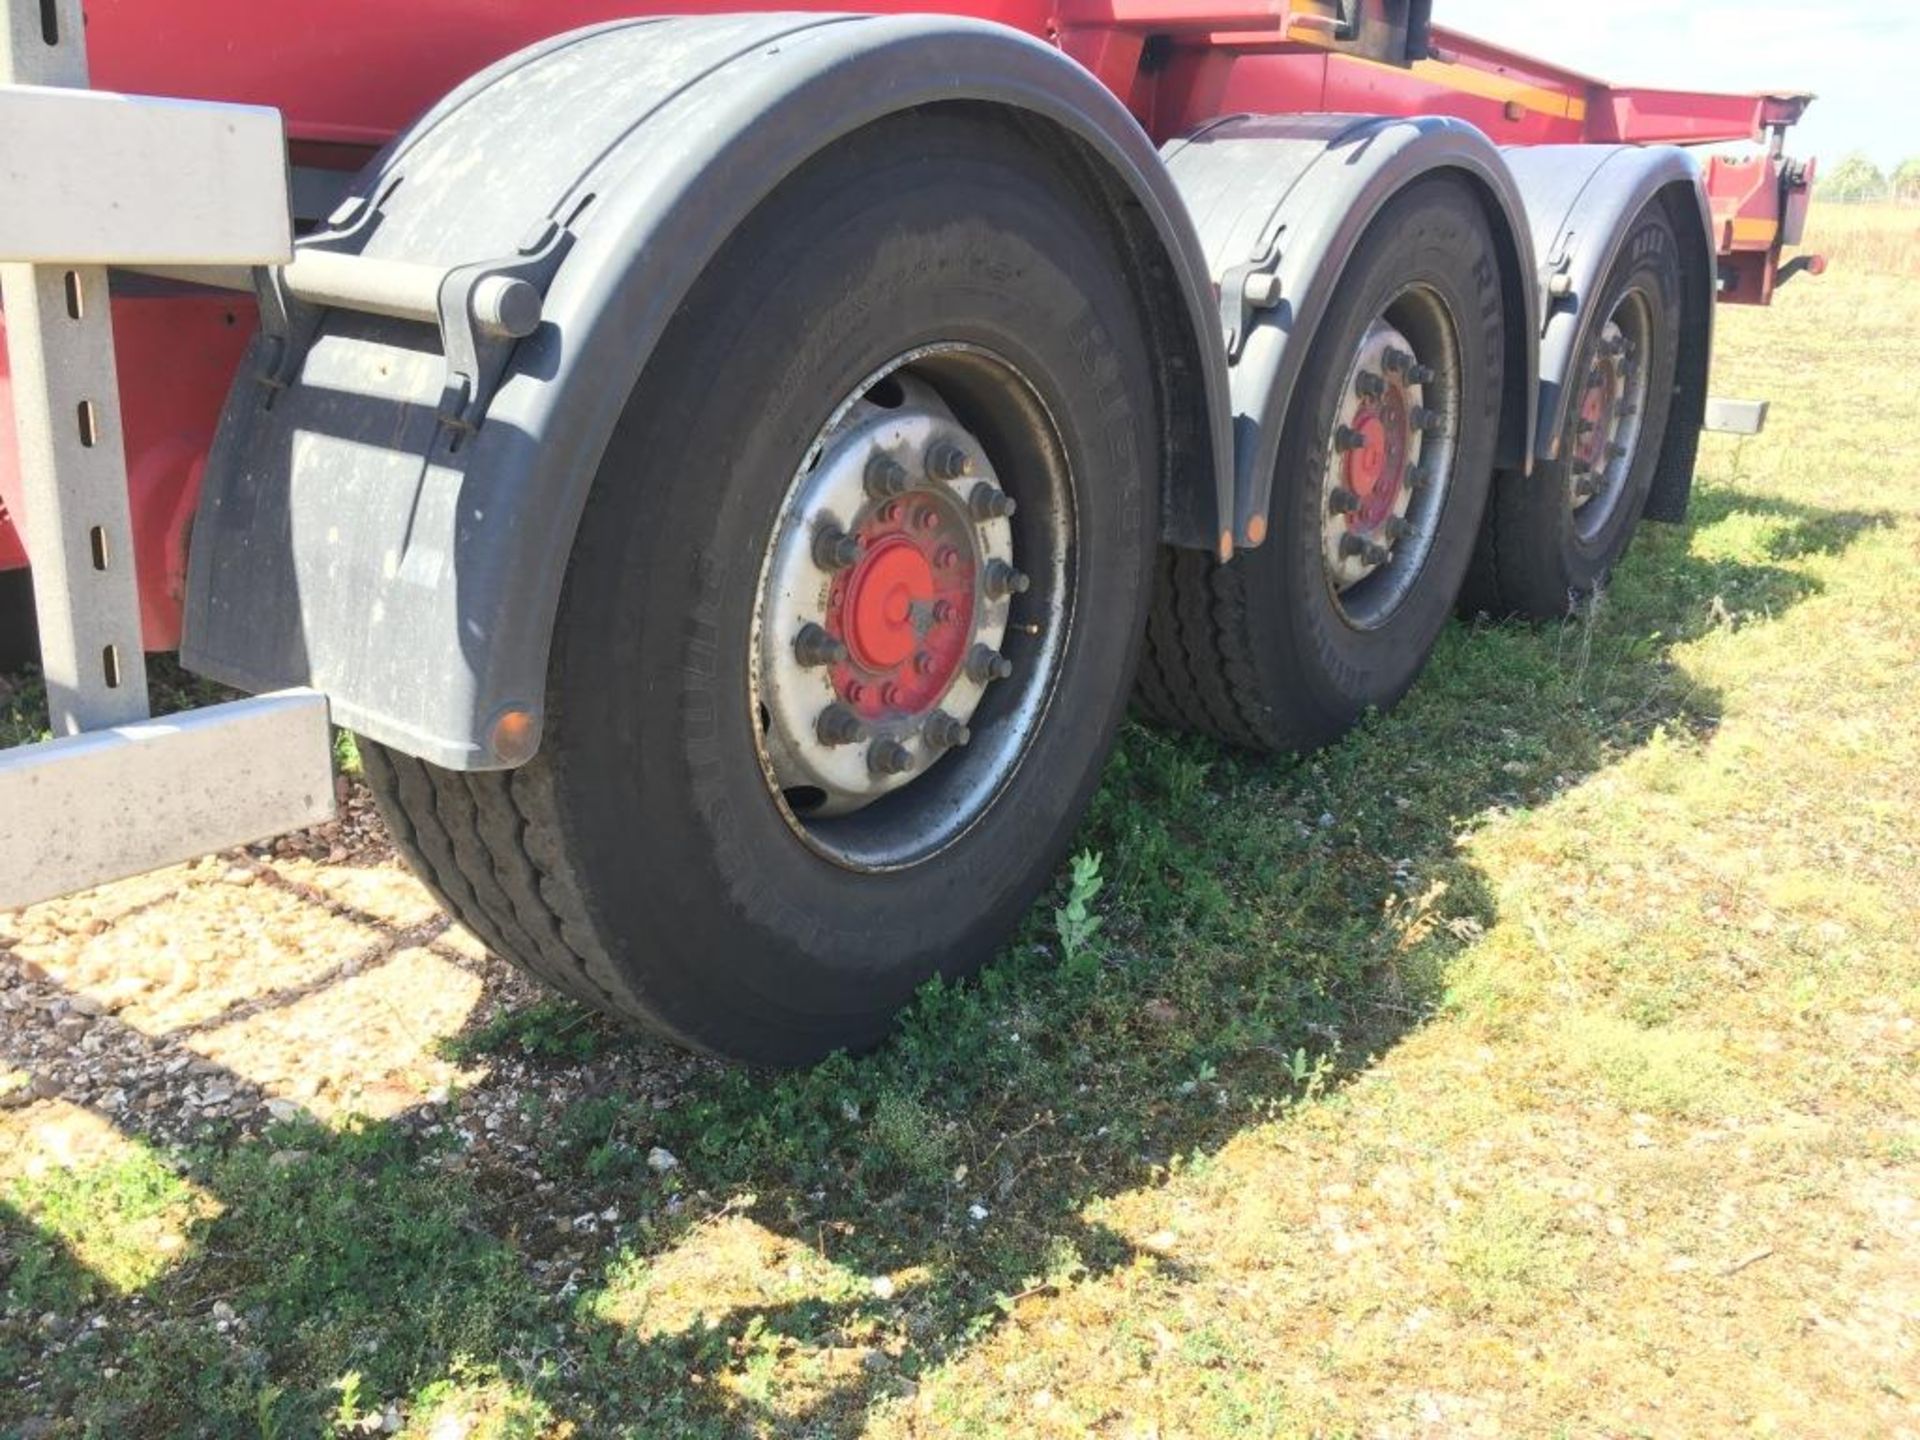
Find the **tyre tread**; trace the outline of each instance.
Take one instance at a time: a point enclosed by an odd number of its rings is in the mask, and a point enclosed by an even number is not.
[[[530,771],[465,773],[441,770],[362,738],[363,771],[398,850],[440,904],[500,958],[584,1004],[633,1016],[676,1043],[688,1042],[662,1022],[643,997],[621,982],[595,935],[583,896],[564,861],[550,790]]]
[[[1151,672],[1150,686],[1143,686],[1143,707],[1157,720],[1243,748],[1272,749],[1279,742],[1270,710],[1263,701],[1244,621],[1246,599],[1241,576],[1206,553],[1163,547],[1159,557],[1142,670]]]

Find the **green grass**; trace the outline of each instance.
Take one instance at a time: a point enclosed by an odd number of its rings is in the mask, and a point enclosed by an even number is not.
[[[491,1081],[449,1101],[444,1118],[295,1129],[39,1175],[0,1202],[0,1430],[46,1418],[60,1435],[339,1434],[390,1407],[418,1435],[442,1420],[493,1435],[1358,1434],[1882,1434],[1910,1421],[1915,1392],[1895,1323],[1920,1261],[1899,1201],[1920,1187],[1911,875],[1920,850],[1913,561],[1920,552],[1920,454],[1900,367],[1920,305],[1897,283],[1841,276],[1791,286],[1774,314],[1724,316],[1717,391],[1776,397],[1772,434],[1706,444],[1691,525],[1646,530],[1602,603],[1557,626],[1454,625],[1409,700],[1318,757],[1269,762],[1129,724],[1083,831],[1078,862],[976,985],[928,987],[881,1051],[782,1076],[688,1064],[676,1104],[660,1111],[623,1082],[652,1052],[561,1000],[447,1038],[452,1055],[517,1068],[539,1113],[528,1164],[479,1159],[456,1133]],[[157,1258],[126,1239],[161,1214],[186,1243]],[[561,1294],[535,1283],[534,1264],[562,1256],[580,1272]]]

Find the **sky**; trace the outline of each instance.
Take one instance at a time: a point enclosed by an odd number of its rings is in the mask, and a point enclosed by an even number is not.
[[[1819,97],[1789,137],[1789,153],[1819,157],[1829,169],[1850,151],[1863,151],[1884,170],[1920,152],[1920,5],[1911,0],[1538,0],[1433,0],[1434,21],[1616,83],[1687,89],[1812,91]]]

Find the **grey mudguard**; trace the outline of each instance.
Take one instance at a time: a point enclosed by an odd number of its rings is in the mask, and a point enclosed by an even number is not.
[[[887,115],[922,105],[968,101],[1008,107],[1070,185],[1105,207],[1131,265],[1154,351],[1167,433],[1166,530],[1174,542],[1215,547],[1233,494],[1226,374],[1202,249],[1162,163],[1137,123],[1086,72],[1049,47],[1005,27],[946,16],[737,15],[624,21],[557,36],[504,61],[457,89],[377,159],[355,188],[366,204],[305,244],[445,268],[516,259],[564,226],[571,240],[545,285],[541,324],[512,350],[476,430],[441,422],[450,367],[436,326],[339,309],[320,311],[290,360],[269,336],[257,340],[222,416],[193,537],[183,659],[195,670],[253,691],[307,684],[328,693],[336,722],[449,769],[505,768],[487,742],[496,718],[513,709],[542,715],[551,632],[574,533],[608,439],[662,331],[712,255],[778,182],[835,139]]]
[[[1227,335],[1235,432],[1235,538],[1239,544],[1254,544],[1269,510],[1274,470],[1287,408],[1315,334],[1354,247],[1383,206],[1408,184],[1428,174],[1455,171],[1471,181],[1485,206],[1502,259],[1507,341],[1500,463],[1526,468],[1531,451],[1540,297],[1526,213],[1500,151],[1476,128],[1454,119],[1305,115],[1226,118],[1166,147],[1162,154],[1201,235],[1220,296],[1222,329]],[[1250,279],[1258,291],[1261,273],[1278,277],[1278,300],[1259,306],[1243,303]]]
[[[1686,151],[1673,147],[1568,145],[1519,148],[1505,154],[1526,203],[1545,281],[1566,292],[1551,299],[1542,327],[1537,455],[1555,460],[1567,416],[1569,371],[1590,329],[1607,319],[1586,302],[1604,285],[1632,223],[1649,203],[1663,203],[1681,246],[1683,309],[1675,395],[1646,509],[1649,519],[1684,520],[1706,403],[1713,320],[1715,250],[1710,210],[1698,166]]]

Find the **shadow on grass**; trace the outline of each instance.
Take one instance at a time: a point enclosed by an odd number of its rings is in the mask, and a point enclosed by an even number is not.
[[[473,1026],[453,1043],[497,1070],[472,1094],[379,1123],[333,1131],[304,1120],[274,1126],[261,1144],[215,1133],[168,1158],[220,1202],[221,1213],[197,1225],[187,1257],[129,1298],[87,1301],[78,1261],[17,1208],[0,1211],[0,1355],[19,1380],[0,1396],[0,1422],[48,1433],[313,1434],[356,1396],[406,1399],[461,1367],[506,1382],[526,1416],[574,1423],[584,1435],[845,1434],[1006,1321],[1023,1297],[1139,1263],[1179,1273],[1101,1219],[1102,1202],[1207,1161],[1232,1136],[1357,1073],[1442,1005],[1449,962],[1495,919],[1488,885],[1461,853],[1460,836],[1489,813],[1543,803],[1660,731],[1710,732],[1720,703],[1671,660],[1672,648],[1715,627],[1782,612],[1818,587],[1783,563],[1838,552],[1882,519],[1705,489],[1689,531],[1648,529],[1604,605],[1554,626],[1454,626],[1409,700],[1318,756],[1274,762],[1129,724],[1081,838],[1105,863],[1097,943],[1064,957],[1050,906],[1038,907],[998,964],[974,985],[928,989],[881,1051],[782,1076],[686,1062],[670,1107],[632,1097],[634,1075],[661,1062],[655,1048],[557,1000]],[[1767,523],[1761,560],[1690,544],[1691,535],[1738,515]],[[519,1097],[504,1141],[477,1122],[491,1095]],[[233,1307],[227,1329],[208,1321],[214,1303]]]

